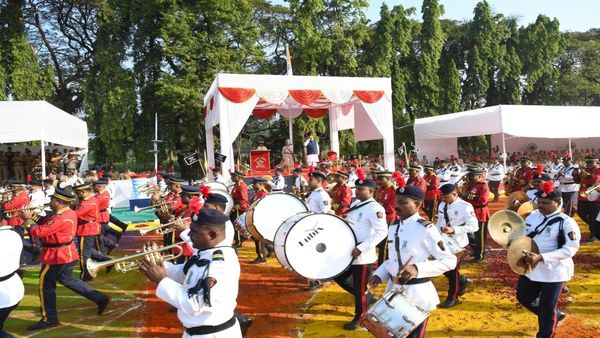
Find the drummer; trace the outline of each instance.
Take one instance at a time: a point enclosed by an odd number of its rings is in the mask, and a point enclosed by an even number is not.
[[[539,329],[536,337],[554,337],[557,323],[560,319],[557,312],[557,305],[560,293],[564,283],[572,278],[574,274],[574,264],[572,258],[578,251],[581,237],[579,228],[575,220],[560,210],[561,192],[553,187],[553,183],[549,181],[542,184],[542,189],[537,193],[538,203],[538,209],[533,211],[525,220],[526,225],[525,232],[528,237],[532,238],[539,249],[539,254],[525,251],[525,262],[534,268],[525,275],[520,276],[517,285],[517,301],[537,316]],[[539,302],[533,303],[539,296]]]
[[[438,216],[436,226],[444,236],[452,237],[459,246],[464,249],[469,244],[468,235],[478,231],[478,221],[475,215],[473,206],[459,197],[455,184],[447,183],[440,188],[441,194],[441,202],[439,206]],[[456,268],[444,273],[449,282],[449,288],[446,301],[439,306],[445,308],[453,307],[458,304],[458,298],[465,293],[471,280],[461,275],[459,271],[460,263],[460,257],[457,257]]]
[[[388,238],[389,245],[388,258],[375,272],[368,283],[374,288],[383,282],[387,282],[386,292],[399,288],[404,288],[409,302],[422,308],[427,311],[434,310],[439,302],[436,289],[430,278],[434,277],[456,268],[456,257],[446,248],[439,232],[433,224],[420,216],[419,211],[424,201],[424,191],[418,187],[408,185],[404,188],[398,188],[396,192],[396,206],[399,218],[389,229]],[[427,326],[427,319],[414,329],[408,338],[423,337]],[[394,280],[394,276],[400,276],[398,280]],[[430,255],[435,259],[429,260]]]

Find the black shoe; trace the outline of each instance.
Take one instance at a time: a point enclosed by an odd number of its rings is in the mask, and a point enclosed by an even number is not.
[[[258,264],[265,263],[266,261],[266,259],[262,257],[257,257],[256,259],[249,261],[249,264]]]
[[[567,315],[568,314],[559,309],[557,309],[557,322],[560,322],[566,318]]]
[[[483,261],[483,257],[473,257],[473,259],[469,262],[474,263],[478,263],[482,261]]]
[[[343,325],[343,329],[346,330],[352,331],[355,330],[362,328],[361,327],[358,322],[359,321],[353,320]]]
[[[472,282],[473,281],[467,278],[463,280],[465,281],[459,284],[458,296],[460,296],[464,295],[467,291],[469,286]]]
[[[438,306],[441,308],[448,308],[453,307],[457,305],[458,305],[458,298],[457,300],[453,300],[447,299],[447,300]]]
[[[85,282],[92,281],[94,278],[91,276],[85,276],[80,279]]]
[[[104,245],[107,247],[107,252],[106,254],[107,256],[111,254],[118,246],[118,244],[113,243],[109,243]]]
[[[324,285],[319,281],[310,281],[309,285],[304,288],[304,290],[311,291],[322,287]]]
[[[271,245],[267,245],[266,250],[267,248],[267,252],[266,257],[269,258],[273,256],[274,252],[274,247]]]
[[[110,303],[111,299],[112,298],[108,297],[106,299],[97,303],[98,309],[97,313],[98,315],[102,315],[104,312],[109,303]]]
[[[239,323],[241,331],[242,337],[246,337],[247,331],[252,324],[253,322],[253,318],[239,313],[235,313]]]
[[[111,265],[107,267],[106,268],[106,274],[110,273],[114,268],[115,265]]]
[[[41,320],[35,324],[28,326],[27,329],[28,331],[41,330],[50,328],[55,327],[59,325],[59,322],[57,321],[47,321]]]

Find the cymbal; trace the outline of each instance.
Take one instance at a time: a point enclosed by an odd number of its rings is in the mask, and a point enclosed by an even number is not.
[[[529,201],[529,199],[526,193],[522,191],[518,191],[511,193],[507,198],[505,202],[505,209],[511,210],[513,211],[517,211],[519,206],[525,202]]]
[[[488,231],[492,240],[506,248],[512,238],[524,235],[525,223],[524,219],[517,213],[511,210],[502,210],[493,214],[488,223]]]
[[[524,218],[528,216],[532,211],[536,209],[536,207],[534,203],[530,201],[528,201],[523,203],[518,207],[517,212],[520,216]]]
[[[525,236],[521,236],[513,240],[510,244],[507,251],[507,260],[509,265],[514,272],[520,275],[524,275],[532,270],[536,267],[538,263],[533,264],[535,265],[530,266],[525,263],[525,256],[523,251],[533,252],[539,254],[539,249],[535,242],[529,237]]]

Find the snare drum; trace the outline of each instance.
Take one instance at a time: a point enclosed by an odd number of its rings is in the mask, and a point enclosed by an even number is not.
[[[456,238],[450,234],[448,234],[442,233],[442,239],[444,243],[444,245],[448,248],[451,253],[457,256],[461,255],[464,253],[465,249],[460,246]]]
[[[249,208],[246,213],[246,223],[249,231],[255,239],[265,243],[272,243],[274,239],[276,231],[282,223],[290,217],[299,213],[307,212],[308,208],[304,202],[294,195],[281,192],[272,193],[254,202]]]
[[[387,337],[392,337],[403,338],[407,336],[419,326],[430,315],[427,311],[410,303],[403,293],[401,289],[394,289],[388,292],[367,311],[361,318],[360,324],[376,337],[380,338]]]
[[[282,223],[276,233],[274,243],[274,249],[277,259],[284,268],[291,270],[308,279],[315,280],[333,279],[347,269],[353,262],[352,251],[358,244],[354,233],[347,221],[337,216],[326,213],[316,213],[306,212],[291,217]]]

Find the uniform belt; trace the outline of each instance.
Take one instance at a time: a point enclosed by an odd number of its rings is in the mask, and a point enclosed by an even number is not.
[[[17,271],[18,270],[16,270],[12,272],[7,275],[0,277],[0,282],[6,281],[7,280],[11,278]]]
[[[103,209],[99,210],[99,212],[106,212],[109,210],[107,209]]]
[[[273,192],[276,192],[283,191],[283,189],[272,189]]]
[[[484,208],[488,206],[488,204],[486,204],[482,206],[473,206],[475,210],[476,209],[480,209]]]
[[[235,315],[231,319],[219,325],[212,326],[208,325],[198,326],[190,328],[185,328],[186,333],[190,335],[203,335],[212,334],[223,331],[235,325],[236,321]]]
[[[429,278],[414,278],[407,281],[401,278],[400,278],[396,284],[403,285],[410,285],[423,284],[431,281],[431,279]]]
[[[78,221],[78,225],[82,225],[90,223],[94,223],[97,221],[93,220],[81,220],[83,221]]]
[[[71,241],[64,243],[42,243],[42,246],[48,248],[54,248],[67,246],[71,244],[72,243],[72,239]]]
[[[493,176],[497,176],[502,174],[499,173],[495,173],[491,174]]]
[[[448,182],[448,180],[442,180],[439,182],[443,183]]]

